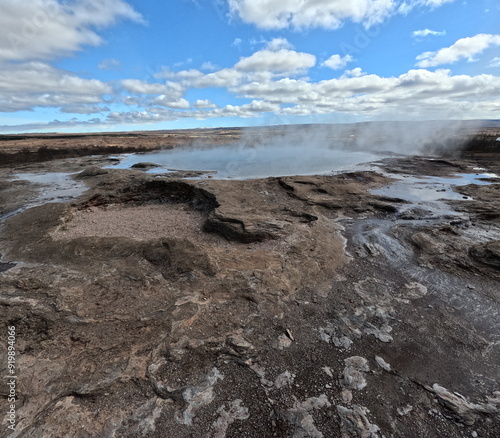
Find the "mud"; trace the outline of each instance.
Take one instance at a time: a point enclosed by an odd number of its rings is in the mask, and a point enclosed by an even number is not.
[[[396,178],[449,177],[459,173],[500,173],[500,161],[475,157],[448,159],[421,157],[385,159],[375,171],[356,171],[330,176],[294,176],[241,181],[182,179],[193,174],[160,175],[112,167],[113,157],[92,156],[18,165],[1,168],[0,295],[2,326],[16,326],[17,422],[13,437],[264,437],[496,437],[500,428],[500,269],[500,180],[490,177],[488,184],[444,185],[434,188],[464,195],[454,200],[424,200],[382,195],[378,190],[398,183]],[[74,183],[88,188],[79,197],[51,202],[40,196],[50,189],[13,175],[55,172],[73,173]],[[6,364],[4,341],[1,364]],[[2,396],[7,395],[8,387],[2,384]],[[2,412],[8,411],[3,397]]]

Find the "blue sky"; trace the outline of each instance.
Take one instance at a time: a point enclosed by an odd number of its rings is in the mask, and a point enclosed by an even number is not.
[[[299,123],[328,123],[376,120],[395,120],[500,118],[500,3],[496,0],[277,0],[25,0],[0,0],[0,132],[73,132],[184,128]]]

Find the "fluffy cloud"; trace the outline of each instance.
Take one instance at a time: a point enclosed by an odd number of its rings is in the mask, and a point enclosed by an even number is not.
[[[73,0],[64,2],[55,0],[2,0],[2,12],[0,16],[0,61],[7,60],[18,61],[40,59],[49,59],[63,55],[67,55],[79,50],[85,45],[98,45],[102,43],[101,37],[94,30],[111,25],[119,19],[127,19],[142,22],[142,16],[123,0]]]
[[[170,91],[165,84],[155,83],[150,83],[139,80],[133,79],[127,79],[120,82],[123,88],[123,89],[129,92],[134,93],[150,95],[162,94],[166,93]]]
[[[185,90],[191,88],[233,88],[245,83],[256,81],[264,82],[274,77],[287,76],[292,76],[303,73],[316,64],[316,58],[313,54],[298,52],[283,47],[292,47],[285,38],[276,38],[266,44],[266,48],[241,59],[232,67],[222,69],[209,73],[194,69],[177,71],[173,71],[165,67],[154,77],[161,79],[169,79]],[[149,84],[136,80],[122,81],[123,87],[132,92],[141,92],[151,94],[161,94],[161,84]]]
[[[204,109],[211,108],[215,108],[216,106],[214,103],[207,99],[197,99],[193,104],[194,107],[198,109]]]
[[[306,70],[314,66],[316,62],[316,57],[312,54],[298,52],[290,50],[282,49],[276,51],[266,49],[257,52],[250,56],[240,60],[234,67],[237,70],[245,72],[268,72],[282,74],[292,74]]]
[[[181,109],[188,109],[190,108],[190,104],[186,99],[182,98],[179,99],[174,101],[169,98],[169,97],[164,95],[160,95],[152,101],[153,105],[163,106],[168,108]]]
[[[144,109],[120,112],[113,111],[103,120],[97,119],[81,122],[80,126],[107,127],[115,125],[147,124],[184,119],[201,119],[231,117],[254,117],[270,112],[280,116],[305,116],[336,113],[369,119],[385,118],[408,119],[461,119],[488,118],[500,110],[500,104],[496,96],[500,95],[500,77],[483,74],[475,76],[461,75],[452,75],[450,70],[431,71],[424,69],[415,69],[396,77],[383,77],[358,71],[358,76],[353,75],[317,82],[301,79],[282,78],[278,80],[256,81],[242,84],[229,90],[240,97],[251,99],[249,103],[217,107],[207,100],[197,100],[190,108],[184,99],[173,101],[166,100],[162,106],[153,106],[157,103],[148,98],[148,104],[139,103]],[[55,121],[48,124],[18,126],[17,130],[61,128],[79,126],[75,118],[65,122]],[[0,131],[10,131],[12,127],[0,126]]]
[[[313,27],[320,27],[330,29],[337,29],[347,20],[362,24],[367,27],[380,23],[395,13],[407,13],[416,6],[424,6],[434,8],[456,0],[352,0],[348,1],[342,0],[228,0],[229,7],[232,14],[239,17],[244,21],[265,29],[281,29],[290,27],[298,29]]]
[[[51,107],[86,104],[97,104],[103,102],[103,95],[112,93],[113,89],[110,85],[97,80],[83,79],[73,74],[58,69],[42,62],[32,62],[19,64],[9,64],[7,69],[0,64],[0,111],[7,112],[26,110],[30,110],[38,106]]]
[[[275,38],[266,43],[266,48],[269,50],[275,51],[285,49],[293,49],[293,47],[291,43],[285,38]]]
[[[300,28],[313,27],[336,28],[340,27],[343,21],[348,19],[369,25],[381,22],[390,15],[394,8],[394,2],[390,0],[352,0],[348,2],[343,0],[228,0],[230,9],[233,14],[239,16],[242,20],[267,29],[279,29],[289,27]]]
[[[257,82],[256,81],[246,84],[244,84],[233,90],[237,95],[249,98],[257,98],[264,99],[271,102],[282,103],[287,103],[294,102],[295,99],[306,96],[313,91],[313,84],[305,81],[287,78],[284,78],[277,81]]]
[[[255,100],[250,103],[238,106],[232,105],[228,105],[223,108],[218,109],[214,110],[210,113],[210,117],[244,117],[242,118],[254,117],[257,115],[268,112],[278,112],[280,108],[279,105],[263,101],[257,101]]]
[[[199,99],[190,104],[186,99],[175,94],[158,94],[152,97],[150,93],[168,89],[184,90],[186,79],[181,75],[178,79],[183,85],[173,83],[159,84],[148,84],[142,81],[130,80],[124,83],[136,95],[126,102],[131,105],[132,111],[120,112],[112,111],[100,123],[105,125],[151,123],[189,118],[201,119],[231,117],[252,117],[271,112],[278,115],[306,115],[340,113],[367,118],[387,117],[436,118],[480,118],[499,110],[500,106],[495,97],[500,94],[500,78],[492,75],[452,75],[450,70],[431,71],[424,69],[415,69],[396,77],[385,77],[365,73],[359,68],[346,72],[342,77],[316,82],[307,79],[279,78],[268,76],[262,80],[250,80],[251,76],[241,74],[236,84],[225,88],[232,94],[250,101],[239,105],[235,104],[218,107],[207,99]],[[109,91],[106,84],[83,81],[75,77],[66,79],[74,81],[61,88],[66,92],[78,85],[80,90],[92,88],[94,102],[81,101],[76,94],[40,95],[38,102],[63,106],[63,111],[72,109],[82,113],[103,110],[100,93]],[[199,84],[207,75],[195,77],[189,80]],[[233,69],[225,69],[225,74],[237,72]],[[55,77],[62,72],[54,71]],[[28,95],[26,99],[35,98]]]
[[[186,86],[197,88],[208,88],[212,87],[225,88],[231,87],[236,85],[240,82],[242,75],[241,73],[232,68],[228,68],[194,78],[190,80],[186,80],[182,83]]]
[[[103,41],[96,31],[111,25],[121,18],[142,22],[142,17],[128,4],[123,0],[28,0],[21,2],[14,0],[2,0],[0,19],[0,107],[0,111],[7,112],[26,110],[31,110],[36,107],[60,107],[62,112],[72,112],[82,114],[89,114],[106,110],[97,104],[102,104],[104,95],[113,93],[113,87],[98,80],[83,79],[74,74],[60,70],[46,63],[50,59],[71,54],[86,45],[99,45]],[[120,63],[116,60],[105,60],[98,66],[103,69],[117,68]]]
[[[439,118],[460,117],[458,118],[484,117],[487,112],[498,109],[499,105],[495,98],[500,92],[500,78],[490,75],[467,76],[463,75],[452,76],[450,70],[439,70],[435,72],[420,69],[410,71],[398,77],[381,77],[377,75],[365,75],[354,77],[344,77],[313,83],[303,80],[284,79],[265,83],[254,83],[242,85],[238,90],[241,96],[282,105],[281,114],[309,115],[336,112],[342,112],[370,117],[391,112],[398,115],[405,114],[424,118],[433,115]],[[474,96],[473,102],[469,96]]]
[[[203,77],[204,73],[199,70],[195,69],[186,70],[178,71],[172,71],[167,67],[163,67],[160,72],[156,73],[154,76],[159,79],[187,80],[190,80],[198,78]]]
[[[435,31],[425,28],[427,29],[419,30],[412,32],[412,37],[417,38],[423,38],[430,35],[435,36],[441,36],[446,34],[446,31]]]
[[[338,54],[334,54],[321,64],[324,66],[326,66],[334,70],[337,70],[342,68],[345,67],[348,63],[353,61],[353,57],[349,55],[345,55],[344,57]]]
[[[492,46],[496,46],[500,45],[500,35],[484,34],[479,34],[474,36],[460,39],[450,46],[434,52],[426,52],[416,57],[418,62],[416,65],[423,68],[433,67],[441,65],[454,63],[462,59],[467,59],[472,62],[474,56],[481,53],[488,48]]]
[[[343,75],[343,77],[358,77],[366,75],[366,73],[360,68],[358,67],[351,70],[346,70]]]

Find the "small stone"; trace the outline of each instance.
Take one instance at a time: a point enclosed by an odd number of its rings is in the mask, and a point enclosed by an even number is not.
[[[253,349],[253,346],[239,334],[232,334],[234,335],[230,335],[227,339],[227,344],[231,347],[238,351],[242,352],[246,350]]]
[[[376,356],[375,359],[378,365],[383,369],[389,372],[390,370],[391,372],[391,366],[382,358],[378,356]]]
[[[324,366],[326,367],[322,367],[322,369],[328,376],[333,378],[333,373],[332,368]]]
[[[363,373],[369,371],[369,367],[368,362],[365,358],[358,356],[354,356],[344,360],[345,366],[343,373],[342,385],[346,389],[353,389],[360,390],[366,387],[367,384],[365,379]]]
[[[345,350],[349,351],[351,346],[352,346],[353,342],[352,340],[345,336],[340,337],[342,338],[334,337],[333,336],[332,341],[336,347],[345,349]]]
[[[278,349],[282,350],[291,346],[292,342],[292,341],[288,336],[284,335],[280,335],[278,338]]]
[[[409,413],[413,410],[413,406],[409,405],[406,406],[402,408],[397,408],[398,415],[403,416],[407,415]]]
[[[346,404],[350,404],[352,400],[353,396],[351,391],[347,389],[343,389],[345,390],[342,390],[341,395],[342,402]]]
[[[290,371],[285,371],[285,372],[281,374],[275,379],[274,385],[278,390],[287,386],[291,386],[295,378],[295,374],[288,372]]]
[[[131,166],[131,168],[136,169],[147,169],[151,168],[160,167],[158,164],[146,162],[139,162],[141,163],[137,163]]]
[[[421,298],[426,295],[427,295],[428,291],[426,286],[416,282],[412,282],[405,285],[406,291],[404,296],[410,299],[416,299]]]

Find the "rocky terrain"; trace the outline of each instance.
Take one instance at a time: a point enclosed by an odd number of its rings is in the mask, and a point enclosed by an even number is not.
[[[18,163],[0,168],[0,296],[2,328],[1,365],[6,375],[7,325],[16,327],[16,431],[9,430],[5,416],[0,437],[315,437],[497,437],[500,425],[500,179],[493,177],[480,184],[454,186],[460,194],[455,200],[422,202],[379,192],[412,177],[452,177],[460,173],[500,173],[499,155],[466,158],[404,157],[383,160],[375,169],[334,175],[296,176],[238,181],[182,178],[182,174],[159,176],[138,170],[102,168],[113,160],[105,156],[87,156],[34,163]],[[40,187],[13,174],[45,172],[75,172],[75,184],[82,186],[82,194],[68,202],[36,202]],[[9,386],[2,384],[2,413],[7,413]]]

